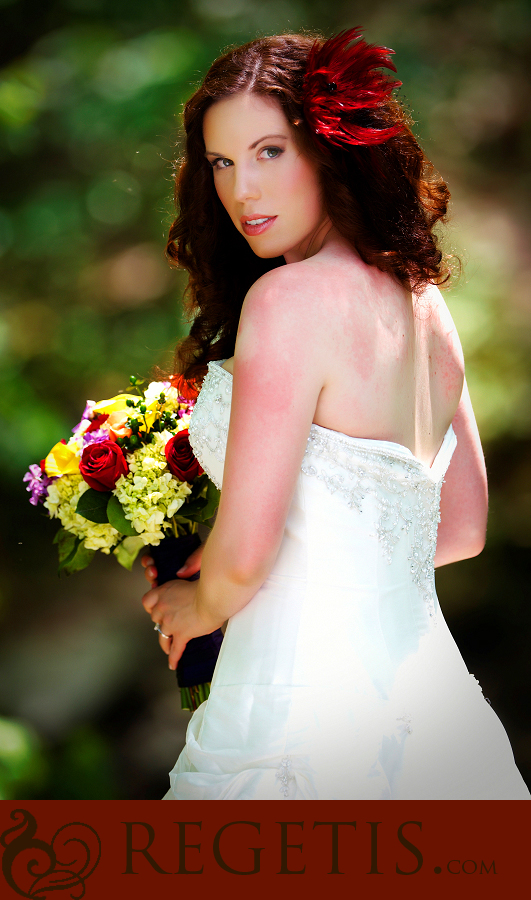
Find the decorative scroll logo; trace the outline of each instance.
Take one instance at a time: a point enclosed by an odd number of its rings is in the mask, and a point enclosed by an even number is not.
[[[35,837],[37,826],[35,818],[27,810],[19,809],[11,811],[11,817],[17,824],[0,834],[0,842],[5,849],[2,860],[2,869],[6,881],[20,896],[45,900],[50,891],[69,890],[71,899],[78,900],[85,895],[85,882],[98,865],[101,854],[101,844],[98,834],[91,826],[78,822],[69,823],[58,829],[49,844]]]

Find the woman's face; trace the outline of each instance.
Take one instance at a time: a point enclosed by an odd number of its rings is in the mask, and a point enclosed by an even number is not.
[[[256,255],[263,258],[284,256],[287,262],[297,261],[310,255],[314,247],[313,240],[327,219],[323,206],[318,174],[315,165],[300,152],[293,132],[277,100],[246,91],[218,101],[208,109],[204,116],[203,131],[207,158],[213,169],[215,187],[220,200],[236,227],[244,236]]]

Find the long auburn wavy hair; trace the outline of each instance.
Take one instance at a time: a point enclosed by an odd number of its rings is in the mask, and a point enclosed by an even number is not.
[[[446,185],[422,151],[411,130],[411,119],[393,95],[373,110],[360,111],[364,124],[378,129],[401,125],[399,134],[378,145],[337,147],[313,137],[304,116],[302,99],[304,75],[310,50],[325,43],[321,36],[286,34],[256,39],[225,54],[213,63],[203,82],[184,107],[185,150],[183,159],[176,163],[175,200],[179,214],[170,228],[166,252],[171,263],[188,270],[189,280],[185,295],[188,311],[193,317],[189,334],[178,346],[175,353],[175,370],[191,382],[200,383],[209,360],[232,357],[243,299],[251,286],[262,274],[284,263],[283,258],[263,259],[255,255],[242,235],[236,230],[215,191],[211,167],[204,155],[203,118],[207,108],[220,99],[246,91],[277,99],[304,153],[318,165],[327,213],[339,233],[349,241],[364,261],[397,278],[409,290],[417,290],[429,283],[443,284],[451,276],[434,233],[434,225],[445,218],[450,195]]]

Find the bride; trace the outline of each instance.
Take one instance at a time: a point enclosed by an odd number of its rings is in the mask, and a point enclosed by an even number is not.
[[[383,68],[394,70],[388,49],[366,45],[357,28],[326,42],[292,34],[258,39],[219,58],[185,108],[186,149],[175,187],[180,213],[169,234],[168,255],[190,272],[189,295],[196,319],[178,352],[179,369],[188,380],[203,384],[190,425],[190,443],[201,465],[222,490],[216,523],[206,543],[179,574],[186,577],[201,567],[200,581],[175,580],[158,587],[152,558],[142,560],[152,588],[142,600],[161,632],[160,643],[174,670],[187,641],[228,623],[209,698],[191,717],[185,746],[170,776],[169,799],[529,799],[504,730],[463,661],[441,613],[435,593],[433,567],[478,555],[484,546],[487,512],[486,474],[481,445],[466,385],[459,337],[438,288],[449,276],[432,229],[445,216],[449,191],[423,155]]]

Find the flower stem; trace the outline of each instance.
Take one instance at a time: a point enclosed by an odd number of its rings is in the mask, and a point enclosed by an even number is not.
[[[195,711],[201,703],[206,701],[208,699],[210,692],[210,682],[209,682],[189,687],[183,687],[180,689],[181,693],[181,709],[189,711]]]

